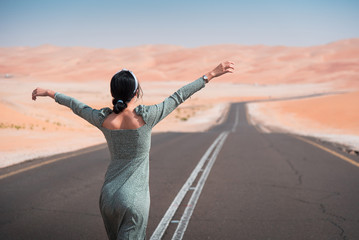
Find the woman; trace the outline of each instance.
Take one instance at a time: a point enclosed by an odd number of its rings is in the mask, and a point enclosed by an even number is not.
[[[37,96],[48,96],[55,99],[55,101],[72,109],[73,112],[101,130],[105,137],[111,154],[111,161],[107,170],[99,201],[100,209],[109,239],[145,239],[150,203],[149,188],[149,154],[152,128],[176,108],[180,104],[214,78],[234,71],[234,64],[230,62],[223,62],[202,77],[183,87],[159,104],[150,106],[140,105],[135,107],[136,99],[140,96],[141,90],[136,77],[131,71],[123,70],[115,74],[111,80],[111,94],[113,98],[113,109],[107,108],[96,110],[68,96],[54,91],[37,88],[32,92],[32,99],[36,100]]]

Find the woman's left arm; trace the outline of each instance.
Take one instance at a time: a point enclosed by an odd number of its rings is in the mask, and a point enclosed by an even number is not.
[[[207,80],[202,77],[182,87],[169,97],[165,99],[162,103],[150,106],[151,110],[154,114],[151,121],[149,123],[150,126],[153,127],[168,115],[183,102],[205,86],[205,82],[209,83],[208,82],[215,78],[227,73],[233,73],[234,69],[234,63],[229,61],[220,64],[215,68],[211,71],[205,74]]]
[[[42,96],[46,97],[47,96],[52,98],[57,102],[62,105],[69,107],[74,113],[87,121],[91,124],[99,128],[102,124],[103,118],[103,114],[98,110],[94,109],[83,103],[73,98],[61,93],[52,91],[52,90],[47,89],[37,88],[32,92],[32,100],[36,100],[38,96]]]

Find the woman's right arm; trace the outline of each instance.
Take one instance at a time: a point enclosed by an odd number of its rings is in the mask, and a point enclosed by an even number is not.
[[[47,89],[37,88],[34,90],[33,90],[32,94],[32,98],[35,102],[38,96],[43,96],[47,97],[46,96],[50,97],[54,99],[55,97],[55,92],[51,90]]]
[[[58,103],[65,106],[69,107],[74,113],[87,121],[91,124],[97,127],[101,126],[104,119],[104,117],[103,113],[99,110],[94,109],[83,103],[71,97],[65,95],[48,89],[36,88],[32,93],[32,98],[35,102],[38,96],[46,97],[50,97],[52,98]]]

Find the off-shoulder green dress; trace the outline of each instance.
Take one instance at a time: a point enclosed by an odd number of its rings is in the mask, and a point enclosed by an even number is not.
[[[111,156],[111,161],[106,172],[104,183],[102,187],[99,204],[104,223],[109,239],[113,240],[118,239],[145,239],[150,204],[149,181],[149,154],[151,142],[151,131],[154,126],[194,93],[204,87],[205,83],[203,79],[199,78],[193,82],[182,87],[169,97],[159,104],[148,106],[144,105],[140,105],[135,108],[136,115],[142,116],[145,123],[143,126],[137,129],[127,129],[111,130],[103,127],[102,125],[107,116],[113,111],[109,108],[103,108],[99,110],[94,109],[86,105],[75,99],[60,93],[55,93],[55,101],[72,109],[73,112],[83,118],[103,132],[106,139]]]

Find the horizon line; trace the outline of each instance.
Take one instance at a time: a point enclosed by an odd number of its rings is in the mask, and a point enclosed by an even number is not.
[[[134,45],[114,47],[101,47],[81,45],[60,45],[48,43],[45,43],[37,45],[30,45],[4,46],[0,46],[0,48],[31,48],[48,47],[71,48],[84,48],[103,49],[107,49],[109,50],[127,48],[134,48],[150,46],[170,46],[179,47],[187,49],[192,49],[204,47],[217,46],[225,45],[230,46],[228,45],[243,46],[255,46],[278,47],[293,47],[302,48],[320,46],[327,45],[339,42],[354,40],[359,40],[359,37],[355,37],[351,38],[347,38],[331,41],[325,42],[327,43],[308,45],[294,45],[276,44],[272,44],[256,43],[252,44],[230,43],[207,44],[197,46],[187,46],[175,44],[167,43],[153,43]]]

